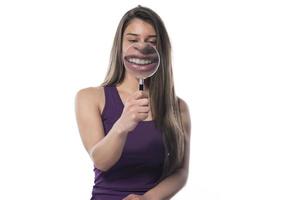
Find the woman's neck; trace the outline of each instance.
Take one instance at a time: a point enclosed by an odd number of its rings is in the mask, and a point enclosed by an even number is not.
[[[139,79],[130,74],[126,72],[125,71],[125,76],[123,81],[117,85],[121,88],[121,89],[127,93],[131,94],[137,91],[139,87]],[[144,85],[144,91],[148,92],[148,89],[145,83]]]

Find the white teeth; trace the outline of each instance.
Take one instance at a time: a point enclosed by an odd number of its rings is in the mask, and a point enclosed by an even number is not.
[[[132,63],[138,64],[142,65],[151,63],[151,60],[147,59],[132,58],[129,58],[129,61]]]

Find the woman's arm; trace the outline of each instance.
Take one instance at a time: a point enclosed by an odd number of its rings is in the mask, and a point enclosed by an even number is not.
[[[100,89],[90,87],[78,91],[75,98],[75,106],[76,118],[81,138],[84,146],[91,158],[94,163],[95,167],[103,171],[106,171],[112,167],[119,159],[123,150],[124,145],[126,141],[127,135],[128,134],[121,130],[114,123],[114,125],[106,136],[104,135],[104,131],[99,108],[98,103],[101,99],[103,100],[104,96],[104,92],[102,86]]]
[[[180,100],[180,104],[181,116],[183,120],[183,126],[185,134],[185,154],[184,159],[183,166],[173,174],[166,178],[153,188],[144,194],[145,198],[151,200],[168,200],[176,194],[180,189],[184,187],[186,183],[188,178],[189,168],[189,162],[190,146],[191,124],[190,115],[189,111],[188,106],[185,101],[179,98]]]
[[[144,194],[145,198],[145,200],[168,200],[175,195],[178,191],[184,187],[187,181],[188,176],[188,172],[184,169],[180,169],[173,174],[168,177],[162,181],[157,185],[153,188]]]

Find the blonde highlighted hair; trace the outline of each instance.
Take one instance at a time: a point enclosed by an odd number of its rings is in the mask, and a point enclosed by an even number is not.
[[[171,53],[171,46],[168,34],[161,18],[152,10],[146,7],[138,6],[128,11],[125,15],[124,15],[119,23],[114,39],[110,57],[109,67],[105,79],[101,85],[102,86],[111,85],[115,85],[122,82],[125,74],[125,70],[122,59],[122,48],[123,34],[130,21],[135,18],[143,20],[151,24],[155,29],[157,37],[157,49],[160,54],[160,66],[154,75],[146,79],[145,83],[149,89],[149,94],[151,111],[157,128],[161,130],[163,134],[163,139],[165,150],[166,148],[165,155],[164,166],[161,179],[165,178],[175,172],[183,164],[185,144],[181,115],[180,110],[179,99],[175,93],[172,68]]]

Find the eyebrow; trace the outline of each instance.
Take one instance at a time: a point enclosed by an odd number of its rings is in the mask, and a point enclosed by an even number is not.
[[[127,33],[126,35],[139,36],[139,34],[131,33]],[[148,38],[151,37],[156,37],[156,35],[149,35]]]

